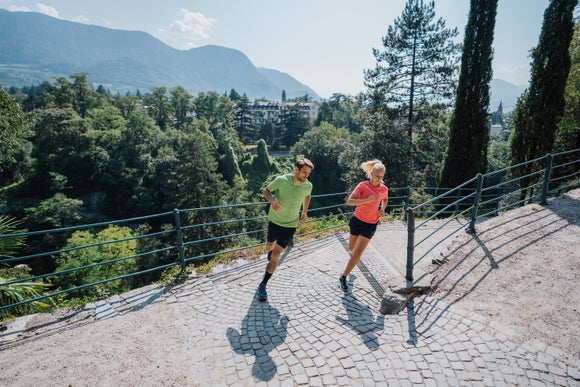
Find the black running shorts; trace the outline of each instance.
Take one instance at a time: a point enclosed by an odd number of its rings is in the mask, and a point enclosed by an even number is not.
[[[367,223],[360,220],[354,216],[352,216],[349,222],[350,232],[351,235],[359,236],[359,235],[364,237],[368,239],[372,238],[376,231],[378,223],[374,224]]]
[[[289,228],[280,226],[269,221],[268,226],[267,240],[269,243],[276,242],[280,247],[286,248],[293,237],[296,230],[296,228]]]

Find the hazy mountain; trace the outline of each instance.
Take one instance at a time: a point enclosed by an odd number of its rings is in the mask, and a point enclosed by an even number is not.
[[[279,88],[286,91],[286,96],[290,98],[289,95],[295,96],[300,93],[302,93],[302,96],[306,94],[310,96],[317,95],[312,89],[306,87],[306,90],[304,90],[305,85],[297,84],[295,79],[285,73],[280,72],[276,70],[264,68],[256,68],[260,73],[267,78],[275,85]]]
[[[520,97],[527,87],[527,85],[516,85],[500,79],[493,79],[490,85],[491,91],[489,111],[493,112],[497,111],[500,101],[502,102],[503,113],[511,111],[515,108],[517,100]]]
[[[0,86],[28,86],[46,81],[53,82],[56,76],[68,77],[75,73],[87,72],[89,81],[97,85],[102,84],[113,92],[140,91],[145,92],[154,87],[168,87],[181,86],[193,94],[205,91],[228,93],[232,88],[241,94],[245,93],[250,99],[262,97],[278,101],[284,89],[288,98],[293,98],[307,94],[316,99],[321,99],[312,89],[302,84],[287,74],[263,68],[257,69],[243,53],[237,50],[218,46],[206,46],[185,51],[173,49],[145,32],[117,30],[67,21],[32,12],[11,12],[0,9]]]

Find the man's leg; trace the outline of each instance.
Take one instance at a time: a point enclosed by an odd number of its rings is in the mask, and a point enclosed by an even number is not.
[[[263,302],[267,300],[267,295],[266,286],[269,280],[273,274],[276,268],[281,255],[284,250],[285,249],[273,241],[273,248],[268,252],[269,259],[263,279],[259,286],[258,291],[258,299]]]
[[[280,258],[285,248],[280,246],[276,243],[274,243],[274,247],[271,251],[270,258],[268,264],[266,268],[266,272],[272,275],[276,269]]]

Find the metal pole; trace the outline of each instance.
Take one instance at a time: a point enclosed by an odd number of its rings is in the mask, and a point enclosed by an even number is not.
[[[455,211],[453,215],[455,216],[456,215],[459,213],[459,205],[461,197],[461,189],[460,187],[457,191],[456,200]]]
[[[414,245],[415,223],[415,216],[414,212],[412,208],[408,208],[406,212],[407,216],[408,232],[407,255],[406,272],[406,280],[413,281],[414,253]]]
[[[553,155],[551,154],[547,154],[546,157],[546,164],[544,177],[543,186],[542,192],[539,204],[543,205],[547,204],[547,196],[548,192],[551,173],[553,161]]]
[[[406,187],[406,196],[404,200],[403,212],[404,214],[404,221],[407,221],[407,211],[410,205],[410,186]]]
[[[477,185],[475,194],[474,199],[470,223],[467,229],[467,233],[471,233],[476,234],[475,225],[479,202],[483,184],[483,175],[478,173],[477,176]]]
[[[186,271],[186,266],[184,254],[184,250],[182,230],[181,222],[180,217],[180,212],[177,208],[172,211],[174,212],[175,220],[175,227],[177,235],[177,245],[179,253],[179,258],[182,271]]]

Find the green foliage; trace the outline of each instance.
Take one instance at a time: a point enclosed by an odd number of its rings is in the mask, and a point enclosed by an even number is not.
[[[386,104],[398,109],[413,123],[415,112],[415,103],[425,99],[431,104],[450,102],[453,95],[457,64],[460,47],[453,39],[458,35],[457,29],[447,29],[443,19],[435,20],[434,1],[428,1],[426,5],[422,0],[408,0],[400,16],[395,19],[394,26],[389,26],[386,34],[383,38],[383,50],[372,49],[377,63],[374,69],[365,70],[365,81],[374,104],[379,105]],[[410,127],[408,133],[410,138],[412,131]]]
[[[511,161],[514,165],[541,157],[552,151],[556,127],[564,112],[565,100],[565,88],[571,64],[569,49],[573,34],[573,13],[578,1],[574,0],[552,0],[546,10],[538,45],[531,51],[532,63],[530,87],[518,102],[514,114],[514,125],[511,143]],[[537,166],[529,164],[525,167],[516,169],[517,176],[526,176]],[[524,178],[520,181],[523,188],[529,186],[529,178]],[[521,196],[525,197],[528,193],[524,190]]]
[[[250,103],[247,96],[244,94],[241,98],[237,100],[235,114],[235,128],[241,141],[246,144],[248,144],[256,140],[257,140],[254,126],[253,125],[253,120],[252,113],[250,107]]]
[[[280,116],[280,120],[282,132],[281,144],[287,147],[294,145],[310,128],[310,124],[308,118],[304,117],[299,104],[295,104],[291,105],[287,105],[282,110]]]
[[[46,229],[67,227],[80,224],[82,219],[81,212],[83,204],[81,200],[69,198],[61,193],[57,193],[51,198],[41,201],[38,206],[25,209],[26,216],[25,221],[31,228],[40,229]]]
[[[0,173],[7,162],[14,161],[14,157],[17,153],[25,131],[27,129],[28,121],[26,116],[22,111],[14,99],[0,87]]]
[[[24,279],[30,277],[31,268],[24,265],[20,265],[15,267],[8,266],[0,268],[0,305],[7,305],[39,297],[47,290],[52,286],[42,282],[14,282],[15,280]],[[23,304],[13,308],[0,311],[0,316],[4,317],[42,311],[47,308],[52,304],[50,301],[42,301],[38,300],[29,303]],[[12,237],[0,238],[0,258],[9,258],[14,256],[23,245],[23,237],[17,236]],[[0,235],[5,235],[13,233],[21,233],[24,231],[15,229],[21,223],[14,219],[4,216],[0,216]]]
[[[357,116],[363,105],[363,97],[350,98],[343,94],[338,93],[334,93],[330,98],[328,102],[323,102],[320,106],[318,116],[314,123],[314,126],[320,126],[324,121],[338,128],[345,128],[352,133],[359,133],[361,128],[357,121]]]
[[[171,96],[171,104],[172,110],[174,114],[175,120],[175,124],[177,128],[182,128],[191,120],[190,115],[193,110],[193,96],[186,91],[183,87],[179,86],[178,87],[172,88],[170,92]]]
[[[348,230],[347,221],[342,216],[330,214],[320,218],[311,218],[306,222],[298,225],[296,232],[296,234],[300,240],[306,240],[314,238],[320,238],[330,234],[333,234],[339,231],[344,231]]]
[[[247,188],[252,193],[261,196],[261,193],[264,187],[264,184],[268,177],[277,171],[275,162],[270,158],[265,140],[261,139],[257,142],[256,155],[253,156],[243,164],[241,168],[244,176],[247,182]]]
[[[472,178],[478,173],[485,174],[487,165],[487,152],[489,137],[489,118],[488,113],[490,97],[489,83],[492,77],[493,39],[495,22],[497,10],[497,0],[472,1],[464,41],[460,75],[454,111],[451,119],[449,144],[445,155],[438,186],[445,187],[454,187]]]
[[[324,121],[320,126],[314,128],[307,132],[295,145],[292,149],[292,153],[303,155],[312,161],[315,167],[313,172],[309,178],[313,185],[315,194],[333,193],[342,192],[345,190],[344,182],[341,178],[344,169],[339,160],[340,156],[349,145],[350,141],[350,136],[347,130],[343,128],[339,129]]]
[[[360,168],[360,164],[366,160],[377,159],[381,160],[386,167],[385,181],[387,186],[400,187],[406,186],[406,178],[409,174],[408,165],[410,150],[409,144],[406,140],[406,133],[405,126],[398,122],[391,120],[383,110],[368,110],[362,119],[364,129],[361,133],[353,136],[350,144],[339,157],[339,162],[345,170],[341,177],[346,181],[346,190],[352,190],[362,180],[367,180],[366,176]]]
[[[37,298],[43,295],[43,293],[52,287],[51,284],[40,282],[21,282],[5,284],[14,280],[16,278],[6,278],[0,277],[0,305],[7,305],[20,302],[26,300]],[[36,300],[31,302],[16,306],[10,309],[5,309],[0,311],[0,316],[3,317],[26,314],[45,311],[51,307],[53,303],[49,301]]]
[[[23,238],[18,236],[12,237],[6,237],[0,238],[0,258],[9,257],[13,256],[23,245]],[[0,215],[0,235],[8,234],[13,233],[21,222],[13,218],[4,215]]]
[[[157,124],[162,130],[165,129],[169,119],[170,105],[166,87],[154,87],[151,91],[144,99],[144,103],[147,109],[148,114],[154,119]]]
[[[170,286],[182,283],[187,279],[187,270],[182,270],[181,266],[177,265],[164,270],[162,274],[159,282],[164,286]]]
[[[568,150],[580,148],[580,21],[576,21],[574,33],[570,46],[570,50],[571,65],[565,90],[565,107],[564,112],[556,133],[555,152],[560,152]]]
[[[237,157],[231,145],[227,149],[226,153],[220,160],[219,167],[218,169],[229,184],[231,185],[236,177],[241,178],[242,174],[238,162]]]
[[[55,277],[52,282],[61,289],[67,289],[90,284],[135,272],[136,264],[135,258],[137,243],[133,238],[133,234],[129,228],[110,225],[105,229],[96,233],[85,230],[75,231],[68,240],[65,249],[69,251],[62,252],[57,260],[57,271],[70,271]],[[118,280],[111,282],[77,290],[71,294],[75,297],[87,297],[97,299],[106,297],[112,294],[117,294],[130,289],[128,280]]]
[[[395,19],[394,26],[389,26],[386,35],[382,38],[383,50],[372,49],[377,62],[374,69],[365,70],[365,83],[369,89],[370,108],[376,110],[389,119],[406,119],[406,144],[400,144],[407,152],[396,152],[403,158],[399,160],[405,165],[390,173],[400,176],[401,186],[406,186],[412,183],[411,176],[415,156],[413,139],[414,133],[421,132],[428,133],[429,127],[424,125],[424,117],[436,107],[443,111],[453,100],[460,47],[454,40],[458,33],[457,29],[447,29],[444,20],[440,18],[435,21],[434,1],[408,0],[400,16]],[[428,150],[418,150],[424,153]],[[381,117],[379,123],[385,119]]]

